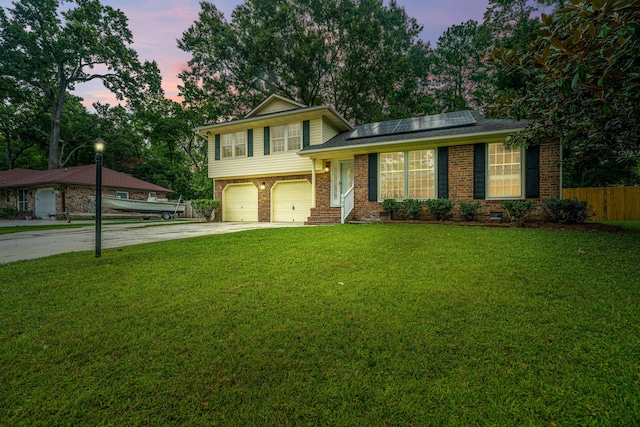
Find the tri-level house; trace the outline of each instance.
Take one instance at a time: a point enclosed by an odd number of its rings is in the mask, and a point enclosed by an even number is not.
[[[543,198],[558,197],[560,192],[560,151],[558,143],[546,142],[526,148],[509,148],[504,145],[506,137],[528,125],[523,121],[486,119],[475,110],[352,126],[330,106],[307,106],[273,94],[241,119],[199,127],[195,131],[209,141],[209,175],[214,181],[214,197],[223,202],[217,219],[225,221],[296,222],[311,224],[341,223],[346,220],[375,221],[381,217],[381,203],[385,198],[414,199],[448,198],[457,201],[480,201],[484,212],[502,212],[501,201],[528,199],[539,205]]]

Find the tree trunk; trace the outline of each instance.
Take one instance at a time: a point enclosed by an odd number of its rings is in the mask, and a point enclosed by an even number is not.
[[[59,152],[60,148],[61,120],[64,104],[66,88],[67,85],[63,82],[61,82],[57,96],[52,97],[51,101],[52,109],[51,131],[50,135],[49,144],[48,170],[61,168],[61,161]]]

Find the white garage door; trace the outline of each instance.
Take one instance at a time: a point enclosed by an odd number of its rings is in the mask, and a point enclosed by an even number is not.
[[[307,220],[310,215],[312,185],[306,180],[304,181],[282,182],[277,183],[273,188],[272,195],[272,211],[273,215],[272,222],[303,222]]]
[[[55,192],[53,188],[38,189],[36,193],[35,204],[36,216],[41,219],[55,219],[56,211],[56,197]]]
[[[230,222],[258,222],[258,190],[254,184],[241,184],[237,185],[228,185],[223,192],[223,221]]]

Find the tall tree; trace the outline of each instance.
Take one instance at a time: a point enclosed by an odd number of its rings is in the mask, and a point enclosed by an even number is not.
[[[379,0],[313,0],[296,2],[289,0],[247,0],[235,9],[229,23],[212,3],[203,2],[199,19],[186,31],[178,42],[180,48],[192,54],[188,69],[180,75],[184,83],[183,93],[187,102],[202,106],[212,99],[220,101],[222,109],[214,112],[220,116],[237,117],[246,112],[246,108],[271,93],[277,93],[308,105],[331,104],[344,116],[356,122],[375,120],[401,113],[397,92],[419,93],[421,77],[426,81],[428,68],[415,66],[427,56],[428,48],[418,37],[421,27],[393,0],[386,6]],[[426,104],[423,98],[415,99],[416,105]]]
[[[13,8],[0,8],[0,50],[3,56],[0,66],[0,77],[11,84],[14,91],[26,91],[39,94],[47,99],[51,114],[51,123],[48,131],[49,147],[48,168],[59,168],[63,162],[63,154],[60,150],[61,130],[61,121],[67,93],[79,84],[93,80],[100,80],[120,99],[134,100],[147,90],[160,92],[160,74],[155,62],[139,63],[136,51],[127,46],[132,43],[132,35],[127,26],[127,18],[121,11],[103,5],[97,0],[20,0],[13,3]],[[67,7],[66,3],[75,3],[75,7]]]
[[[541,17],[545,26],[525,53],[502,48],[496,49],[492,55],[493,61],[524,76],[527,90],[522,94],[515,96],[501,106],[503,112],[511,115],[531,119],[531,125],[512,139],[512,144],[528,144],[545,137],[558,139],[575,156],[597,157],[604,160],[614,158],[622,162],[637,160],[640,155],[640,33],[640,0],[574,0],[551,15]]]
[[[439,39],[433,54],[434,58],[432,71],[435,84],[434,89],[436,101],[440,108],[441,112],[456,111],[471,108],[482,108],[486,102],[491,84],[487,67],[484,63],[484,54],[490,43],[490,38],[484,27],[479,26],[476,21],[471,20],[461,24],[450,26]]]

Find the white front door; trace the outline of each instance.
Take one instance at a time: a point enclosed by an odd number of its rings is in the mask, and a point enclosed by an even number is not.
[[[35,211],[37,217],[41,219],[50,219],[55,220],[56,210],[56,197],[55,192],[53,188],[45,188],[37,190],[35,198]]]

